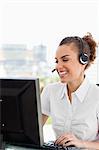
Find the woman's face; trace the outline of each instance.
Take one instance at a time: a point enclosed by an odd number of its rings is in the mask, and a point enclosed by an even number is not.
[[[70,83],[80,80],[80,77],[81,79],[83,74],[84,76],[84,71],[85,65],[80,64],[78,58],[78,50],[74,43],[70,43],[72,44],[63,45],[59,46],[56,52],[56,58],[55,56],[56,64],[56,69],[58,73],[61,80],[61,82],[65,83],[69,83],[70,81]]]

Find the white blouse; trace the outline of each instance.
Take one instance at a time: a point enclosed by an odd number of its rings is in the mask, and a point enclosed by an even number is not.
[[[66,132],[72,132],[75,136],[79,138],[79,139],[92,141],[97,139],[98,138],[99,120],[99,87],[90,83],[89,82],[86,78],[85,78],[82,84],[76,91],[72,93],[72,103],[70,103],[70,102],[67,95],[67,91],[66,84],[60,83],[61,82],[53,83],[52,83],[45,87],[41,95],[41,99],[42,113],[52,117],[52,125],[55,132],[56,138],[62,134]]]

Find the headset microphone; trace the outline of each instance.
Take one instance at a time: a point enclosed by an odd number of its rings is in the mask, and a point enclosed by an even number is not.
[[[55,68],[54,70],[53,68],[52,73],[57,70]]]

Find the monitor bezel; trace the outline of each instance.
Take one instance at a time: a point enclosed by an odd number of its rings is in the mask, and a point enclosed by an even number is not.
[[[4,142],[9,143],[15,145],[23,146],[28,147],[34,147],[32,146],[37,147],[39,147],[43,145],[44,144],[43,133],[42,118],[41,108],[40,95],[40,90],[39,79],[37,78],[31,78],[33,79],[29,78],[2,78],[1,80],[0,78],[0,83],[1,83],[0,89],[2,89],[2,84],[1,82],[4,80],[13,82],[16,81],[22,81],[31,82],[35,83],[35,87],[36,91],[35,90],[36,94],[36,98],[37,102],[36,100],[37,104],[36,102],[37,112],[37,117],[38,121],[37,119],[38,125],[38,131],[40,136],[39,140],[37,144],[31,143],[24,143],[26,144],[19,142],[21,143],[17,143],[17,141],[13,142],[10,141],[6,139]],[[2,131],[2,127],[3,123],[1,123],[1,133]],[[1,91],[1,95],[2,95],[2,90]],[[0,97],[1,99],[1,96]],[[1,115],[2,117],[2,114]]]

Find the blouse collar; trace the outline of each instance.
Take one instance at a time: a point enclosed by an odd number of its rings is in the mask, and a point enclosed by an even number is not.
[[[73,91],[72,95],[76,95],[81,102],[83,102],[83,100],[84,100],[89,88],[90,84],[89,85],[89,81],[86,76],[84,80],[78,89],[74,92]],[[60,89],[59,94],[60,99],[63,99],[64,95],[66,95],[67,91],[67,88],[66,83],[61,83],[61,85],[62,85]]]

